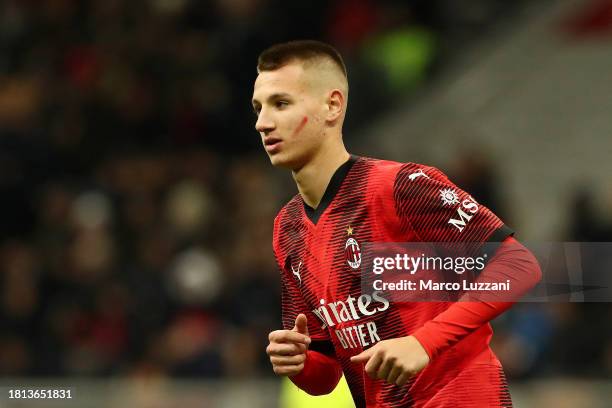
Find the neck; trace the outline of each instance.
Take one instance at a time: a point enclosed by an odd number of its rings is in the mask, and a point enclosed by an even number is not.
[[[324,193],[333,175],[338,168],[349,159],[350,155],[342,143],[338,143],[332,148],[323,148],[307,163],[298,170],[293,170],[293,177],[296,183],[298,190],[304,201],[311,208],[316,209],[320,203]]]

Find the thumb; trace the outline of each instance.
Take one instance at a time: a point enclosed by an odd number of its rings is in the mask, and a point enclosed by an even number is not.
[[[365,350],[359,354],[351,357],[350,360],[353,363],[364,363],[368,361],[372,356],[373,352],[373,348],[368,348],[370,349]]]
[[[309,335],[307,324],[307,318],[305,314],[299,314],[296,318],[295,323],[295,327],[294,325],[293,331],[297,331],[298,333],[303,334],[307,336]]]

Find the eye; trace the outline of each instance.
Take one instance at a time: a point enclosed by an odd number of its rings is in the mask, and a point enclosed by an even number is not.
[[[260,110],[261,112],[261,108],[259,107],[253,107],[253,114],[254,112],[255,116],[259,116]]]
[[[286,101],[284,100],[280,100],[276,102],[275,105],[277,109],[283,109],[289,105],[290,104]]]

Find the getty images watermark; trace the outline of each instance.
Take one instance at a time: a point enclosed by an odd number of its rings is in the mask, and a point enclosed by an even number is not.
[[[612,243],[548,242],[544,243],[523,243],[536,258],[542,273],[542,279],[535,285],[534,278],[528,269],[517,266],[501,270],[487,267],[498,249],[500,243],[365,243],[360,249],[360,261],[361,285],[364,293],[374,293],[396,302],[460,301],[601,302],[612,301]]]
[[[382,276],[371,284],[374,290],[402,290],[414,291],[418,290],[441,291],[511,291],[511,280],[507,279],[502,282],[492,281],[478,281],[471,278],[476,274],[480,274],[485,268],[488,255],[474,257],[466,256],[429,256],[422,253],[417,256],[397,253],[393,256],[387,257],[374,257],[372,261],[372,273],[378,275],[385,273],[398,273],[402,276],[410,275],[410,279],[405,279],[386,281]],[[452,272],[458,275],[466,275],[461,279],[449,281],[445,279],[425,278],[421,276],[417,279],[412,279],[413,276],[418,274],[430,277],[432,270],[438,277]]]

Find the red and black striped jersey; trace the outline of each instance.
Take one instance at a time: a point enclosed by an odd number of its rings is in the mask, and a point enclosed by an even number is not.
[[[312,349],[334,356],[341,365],[357,407],[468,406],[510,406],[511,402],[501,365],[489,346],[492,331],[489,324],[484,325],[438,355],[424,370],[402,387],[369,378],[363,370],[363,365],[350,363],[350,358],[379,341],[409,335],[449,307],[449,302],[394,302],[385,291],[362,291],[360,264],[362,244],[381,242],[429,242],[472,243],[499,242],[512,233],[497,216],[455,185],[439,169],[414,163],[402,163],[352,156],[334,174],[316,211],[307,206],[299,194],[284,206],[275,219],[273,245],[282,280],[282,317],[284,329],[292,330],[297,314],[304,313],[307,317]]]

